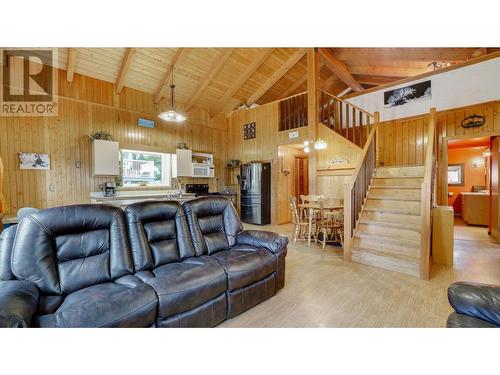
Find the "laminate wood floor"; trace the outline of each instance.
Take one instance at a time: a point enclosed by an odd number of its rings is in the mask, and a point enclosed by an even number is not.
[[[430,281],[423,281],[407,275],[367,266],[343,261],[341,248],[328,245],[324,253],[319,246],[307,247],[303,240],[289,246],[286,267],[286,286],[273,297],[238,316],[224,323],[219,327],[444,327],[448,316],[452,310],[447,301],[447,286],[455,281],[471,281],[500,284],[500,245],[492,242],[482,228],[455,226],[454,268],[434,266]],[[291,237],[291,225],[256,227],[255,228],[275,231]]]

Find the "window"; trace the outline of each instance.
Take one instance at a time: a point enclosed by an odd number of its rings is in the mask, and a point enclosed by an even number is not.
[[[172,154],[152,152],[132,150],[121,150],[121,166],[122,182],[124,187],[131,186],[166,186],[168,187],[172,185],[173,172],[176,162],[176,155]]]
[[[463,186],[464,184],[464,164],[451,164],[449,165],[448,166],[448,185],[456,185]]]

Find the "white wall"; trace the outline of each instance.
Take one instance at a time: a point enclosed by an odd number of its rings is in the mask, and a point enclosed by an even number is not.
[[[500,99],[500,57],[490,60],[453,70],[410,82],[347,99],[351,103],[371,113],[379,110],[381,121],[407,117],[426,113],[434,106],[438,111]],[[414,102],[391,108],[384,108],[384,91],[402,87],[427,80],[431,80],[432,95],[431,99]]]

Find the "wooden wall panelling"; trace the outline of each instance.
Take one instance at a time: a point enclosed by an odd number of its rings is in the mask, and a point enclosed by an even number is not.
[[[227,159],[227,135],[226,118],[224,114],[211,115],[207,112],[199,109],[192,109],[187,122],[181,125],[162,122],[157,118],[158,108],[154,103],[153,95],[127,88],[123,89],[118,107],[114,107],[114,85],[75,73],[73,83],[66,82],[65,72],[59,71],[59,113],[57,117],[0,117],[0,153],[5,167],[4,182],[5,210],[8,214],[15,214],[20,207],[30,206],[44,208],[54,206],[89,202],[89,192],[98,190],[98,185],[113,178],[94,178],[91,174],[91,142],[87,135],[98,130],[109,131],[120,143],[120,147],[169,152],[174,152],[178,142],[185,142],[196,151],[202,151],[214,153],[216,168],[216,179],[182,179],[186,182],[209,183],[211,190],[222,188],[222,182],[217,187],[217,177],[221,182],[224,171],[223,167]],[[51,170],[20,170],[18,155],[19,151],[50,153]],[[137,127],[137,117],[147,118],[155,121],[156,125],[154,129]],[[51,184],[55,186],[55,192],[48,191]],[[80,161],[80,168],[76,168],[76,161]]]
[[[500,134],[499,101],[495,101],[437,112],[436,132],[438,147],[438,183],[437,190],[438,204],[447,204],[446,188],[447,184],[446,178],[447,174],[447,140],[453,138],[465,138],[491,136]],[[379,131],[378,154],[381,165],[390,166],[415,165],[423,165],[426,140],[425,128],[428,120],[428,114],[409,118],[387,121],[380,124]],[[485,117],[485,124],[481,127],[465,129],[461,125],[462,119],[473,114],[478,114]]]
[[[447,195],[447,140],[453,138],[467,138],[500,135],[500,115],[499,111],[500,101],[495,101],[439,112],[438,111],[437,118],[438,149],[437,194],[437,201],[438,205],[446,205],[448,200]],[[462,120],[472,114],[478,114],[485,117],[485,124],[481,127],[465,129],[461,125]]]

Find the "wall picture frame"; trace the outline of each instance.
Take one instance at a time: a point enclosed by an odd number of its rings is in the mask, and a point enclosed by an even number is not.
[[[20,164],[20,169],[25,170],[29,170],[31,169],[36,170],[50,170],[50,159],[49,154],[41,153],[34,153],[18,152]]]
[[[399,106],[418,101],[431,99],[432,95],[431,79],[426,81],[417,83],[407,86],[387,91],[384,92],[384,108],[388,109]]]
[[[256,126],[255,122],[250,123],[244,124],[244,140],[247,140],[256,138]]]

